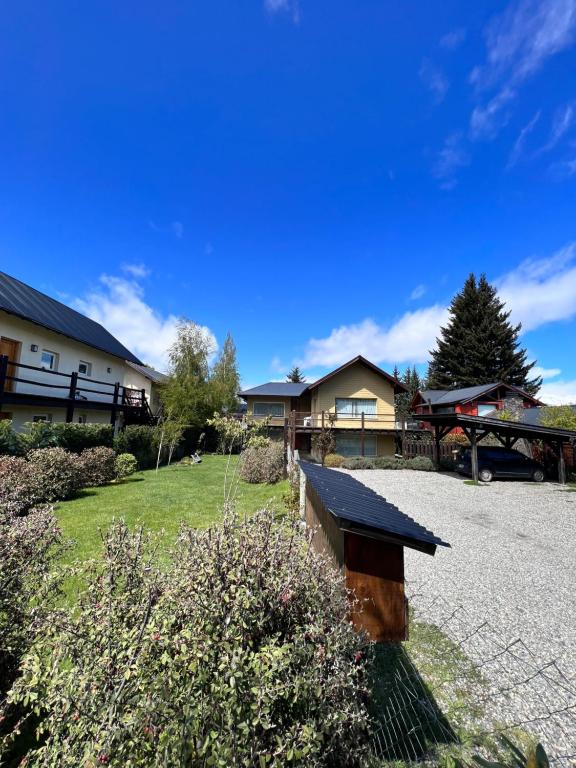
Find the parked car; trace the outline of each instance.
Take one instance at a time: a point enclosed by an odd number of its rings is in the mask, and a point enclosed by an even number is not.
[[[542,482],[545,478],[545,472],[543,466],[538,462],[515,450],[494,446],[478,446],[478,461],[479,479],[485,482],[489,482],[494,478],[505,478],[530,479],[536,482]],[[457,456],[456,465],[457,472],[463,475],[472,476],[471,453],[471,448],[462,448]]]

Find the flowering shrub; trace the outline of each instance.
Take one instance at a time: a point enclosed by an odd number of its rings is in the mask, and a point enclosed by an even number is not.
[[[123,479],[133,474],[137,469],[137,462],[135,457],[129,453],[123,453],[115,457],[115,474],[117,479]]]
[[[27,766],[129,766],[136,768],[168,766],[284,766],[354,768],[363,764],[369,718],[363,701],[366,659],[364,641],[345,618],[349,609],[340,578],[320,557],[311,552],[298,524],[276,526],[270,513],[260,513],[250,521],[240,522],[229,511],[222,525],[209,531],[182,529],[171,568],[158,572],[150,566],[153,556],[141,531],[131,534],[124,524],[116,524],[106,538],[103,564],[87,566],[88,588],[76,610],[51,615],[23,663],[23,672],[9,696],[14,705],[31,702],[39,719],[40,743],[27,753]]]
[[[324,466],[331,468],[336,468],[341,467],[344,461],[344,457],[338,454],[330,453],[325,456],[324,462]]]
[[[284,467],[285,461],[283,444],[279,442],[274,442],[269,440],[266,444],[259,446],[246,448],[242,453],[240,459],[240,474],[241,478],[250,483],[275,483],[282,479],[284,475]]]
[[[28,510],[44,501],[45,497],[42,481],[37,469],[23,458],[8,456],[0,456],[0,516],[20,516],[26,514]]]
[[[78,459],[80,469],[82,486],[87,487],[101,486],[111,482],[116,478],[116,455],[113,449],[107,447],[101,446],[83,450]]]
[[[28,462],[34,469],[38,476],[42,493],[42,501],[50,502],[67,499],[74,495],[82,486],[82,473],[76,456],[59,447],[52,448],[38,449],[30,451],[27,457]]]

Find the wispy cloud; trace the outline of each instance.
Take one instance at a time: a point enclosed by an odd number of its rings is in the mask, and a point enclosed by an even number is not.
[[[507,166],[507,168],[510,168],[517,164],[517,163],[524,154],[526,142],[539,120],[541,115],[540,109],[525,126],[521,130],[510,154]]]
[[[419,70],[419,75],[422,81],[433,97],[435,103],[439,104],[444,100],[449,88],[449,81],[440,69],[428,59],[424,59]]]
[[[554,149],[565,135],[566,135],[573,125],[576,117],[576,112],[573,104],[571,103],[556,110],[553,119],[549,137],[545,145],[539,149],[537,154],[545,153]]]
[[[454,188],[458,182],[457,175],[459,170],[469,164],[470,160],[469,156],[463,145],[463,139],[461,133],[455,133],[446,138],[443,148],[439,152],[432,169],[432,174],[440,183],[441,188],[448,191]]]
[[[179,221],[173,221],[165,226],[158,225],[156,222],[151,220],[147,223],[152,231],[163,234],[170,234],[174,236],[178,239],[182,239],[184,235],[184,225]]]
[[[489,98],[488,103],[475,107],[471,119],[471,134],[473,138],[493,138],[507,122],[507,115],[500,114],[515,97],[521,84],[541,69],[548,59],[569,47],[573,42],[576,30],[576,0],[514,0],[503,13],[492,19],[486,31],[486,61],[472,70],[470,80],[480,94],[494,90],[497,94]]]
[[[121,270],[132,277],[138,279],[142,279],[150,275],[151,271],[145,264],[141,263],[125,263],[121,265]]]
[[[144,361],[149,363],[162,370],[167,370],[167,351],[176,338],[178,318],[172,314],[164,315],[146,302],[143,287],[135,280],[105,274],[100,277],[99,286],[85,295],[74,299],[71,303],[75,308],[102,325],[116,337],[131,351]],[[216,350],[217,344],[214,335],[208,327],[204,331]]]
[[[406,313],[389,325],[383,325],[370,318],[334,329],[324,338],[313,338],[308,341],[301,365],[310,367],[319,366],[325,367],[336,366],[361,353],[375,362],[392,364],[406,362],[421,363],[427,360],[441,328],[449,318],[448,308],[440,303]],[[576,241],[547,258],[526,260],[496,281],[501,297],[512,312],[513,322],[522,322],[524,333],[549,323],[568,320],[576,316]],[[560,373],[554,369],[543,369],[549,379]]]
[[[467,32],[465,28],[459,28],[449,32],[442,37],[439,42],[440,47],[449,50],[454,50],[461,46],[464,42],[466,40]]]
[[[550,368],[548,369],[537,365],[532,368],[531,374],[541,377],[546,380],[558,377],[562,372],[562,370],[558,368]]]
[[[552,382],[544,382],[542,387],[538,395],[539,398],[548,405],[557,405],[576,404],[576,380],[560,380]]]
[[[270,13],[279,13],[281,12],[289,14],[293,22],[297,24],[300,20],[300,5],[298,0],[264,0],[264,8]]]
[[[416,300],[422,297],[427,291],[427,286],[423,284],[418,284],[413,290],[410,295],[410,300]]]

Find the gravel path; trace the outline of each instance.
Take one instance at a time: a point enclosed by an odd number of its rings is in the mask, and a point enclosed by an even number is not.
[[[508,641],[520,637],[532,653],[536,665],[555,660],[576,691],[576,494],[551,483],[537,484],[518,481],[503,481],[477,486],[465,485],[462,478],[455,475],[407,471],[366,470],[349,472],[357,479],[376,491],[450,544],[451,549],[439,547],[434,558],[413,550],[406,550],[406,579],[413,583],[426,583],[426,588],[455,607],[462,605],[470,618],[473,627],[486,620]],[[530,714],[530,702],[526,702],[523,711]],[[576,753],[576,732],[573,746]]]

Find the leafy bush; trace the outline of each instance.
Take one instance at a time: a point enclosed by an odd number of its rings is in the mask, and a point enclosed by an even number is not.
[[[391,456],[384,457],[379,457],[374,460],[374,464],[375,468],[380,469],[392,469],[390,470],[405,469],[407,466],[407,462],[403,458],[399,458]]]
[[[30,422],[25,424],[26,431],[21,434],[21,439],[25,452],[38,449],[54,447],[58,447],[58,438],[55,431],[55,424],[51,422]]]
[[[24,451],[24,447],[23,442],[19,434],[15,432],[12,425],[12,421],[8,420],[0,420],[0,455],[9,455],[16,456],[21,455]]]
[[[114,448],[117,454],[126,453],[130,453],[135,456],[139,469],[146,469],[156,465],[157,453],[159,439],[158,428],[145,425],[129,425],[117,435],[114,441]]]
[[[56,435],[58,446],[74,453],[80,454],[84,449],[101,446],[112,447],[114,435],[114,431],[112,426],[108,424],[89,424],[67,423],[63,422],[53,424],[54,431]]]
[[[83,451],[77,460],[80,466],[81,478],[81,485],[85,487],[93,487],[105,485],[113,481],[116,477],[116,455],[113,449],[102,446],[98,447],[90,448]]]
[[[357,457],[345,459],[342,465],[344,468],[352,470],[367,469],[381,469],[392,470],[407,469],[425,471],[434,471],[435,467],[434,463],[429,457],[423,456],[418,456],[411,459],[406,459],[389,456],[373,458]]]
[[[330,453],[325,456],[324,462],[324,466],[336,468],[341,467],[344,461],[344,457],[338,454]]]
[[[349,458],[346,458],[343,462],[341,467],[352,470],[369,469],[374,469],[375,467],[374,459],[363,457],[353,457]]]
[[[8,456],[0,456],[0,516],[14,517],[24,515],[31,509],[45,500],[43,484],[39,473],[36,467],[28,462],[24,458]]]
[[[52,614],[25,659],[22,674],[9,696],[14,705],[31,701],[40,720],[39,731],[44,743],[33,747],[27,755],[27,766],[124,766],[154,768],[162,766],[291,766],[353,768],[363,764],[370,720],[363,702],[366,658],[364,641],[347,620],[348,606],[341,580],[323,559],[308,550],[306,536],[298,523],[276,525],[268,512],[242,523],[228,512],[222,526],[208,531],[182,529],[170,569],[159,572],[150,567],[154,559],[140,531],[131,535],[124,524],[117,524],[106,537],[103,565],[86,565],[89,587],[76,610]]]
[[[432,459],[426,456],[417,456],[413,458],[408,460],[406,464],[408,469],[416,470],[421,471],[435,471],[436,468]]]
[[[27,457],[28,462],[34,469],[38,475],[42,492],[42,500],[50,502],[67,499],[74,495],[83,485],[83,475],[77,457],[61,448],[51,448],[37,449],[30,451]]]
[[[240,477],[249,483],[275,483],[282,479],[284,475],[284,467],[285,461],[283,444],[279,442],[269,441],[266,445],[259,447],[248,447],[242,453],[240,459]]]
[[[117,479],[123,479],[135,473],[137,469],[137,462],[135,457],[131,454],[127,453],[123,453],[115,457],[115,474]]]

